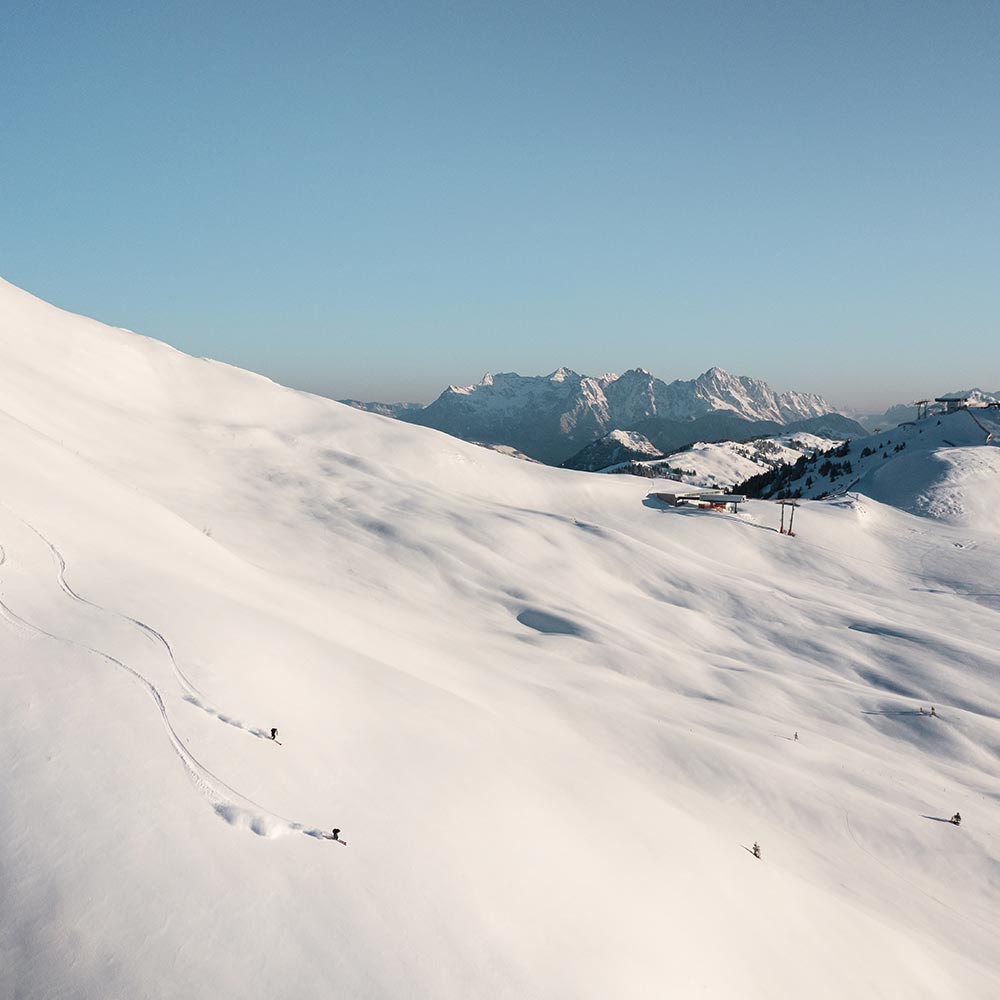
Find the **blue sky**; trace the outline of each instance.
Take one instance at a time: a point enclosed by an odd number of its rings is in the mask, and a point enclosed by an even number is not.
[[[475,381],[486,369],[544,373],[563,364],[588,374],[642,365],[665,379],[692,376],[713,365],[865,408],[970,385],[1000,389],[1000,4],[993,2],[684,2],[380,3],[8,3],[4,4],[0,66],[0,275],[52,302],[318,392],[373,399],[431,399],[446,383]]]

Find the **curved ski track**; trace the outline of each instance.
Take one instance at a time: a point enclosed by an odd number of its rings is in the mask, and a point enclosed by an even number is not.
[[[37,536],[50,550],[57,563],[57,579],[62,590],[73,599],[103,613],[113,615],[134,625],[163,647],[169,658],[174,673],[184,693],[185,700],[226,724],[242,730],[261,739],[269,739],[269,733],[265,729],[252,726],[219,711],[204,697],[182,671],[178,664],[168,641],[163,634],[151,626],[122,612],[102,606],[84,597],[75,591],[66,579],[66,562],[59,550],[36,528],[30,523],[19,518],[23,524]]]
[[[325,831],[285,819],[239,793],[197,760],[184,744],[172,726],[162,695],[155,685],[131,666],[110,654],[74,639],[51,633],[16,614],[1,598],[0,611],[8,622],[42,637],[84,650],[103,659],[127,672],[145,688],[155,702],[173,749],[181,761],[194,785],[211,804],[215,812],[230,825],[248,829],[259,836],[273,838],[290,833],[299,832],[316,839],[327,839]],[[169,643],[161,633],[146,624],[123,613],[107,609],[78,595],[65,579],[66,561],[57,547],[32,525],[6,508],[12,515],[46,544],[58,563],[57,578],[61,589],[70,597],[101,612],[125,619],[161,643],[168,653],[175,675],[184,691],[186,699],[204,708],[197,691],[178,667]],[[6,551],[0,544],[0,567],[6,562]],[[218,714],[206,708],[213,716]]]

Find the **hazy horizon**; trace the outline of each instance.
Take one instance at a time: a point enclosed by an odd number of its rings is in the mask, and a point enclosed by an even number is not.
[[[327,391],[320,386],[300,385],[294,387],[339,400],[348,399],[361,402],[410,403],[430,404],[450,385],[465,387],[479,383],[486,374],[512,373],[523,376],[545,377],[562,366],[579,374],[594,377],[609,374],[620,375],[631,369],[644,368],[666,383],[693,380],[714,366],[738,376],[748,376],[767,383],[774,392],[789,392],[812,393],[820,396],[833,405],[861,414],[877,414],[899,404],[908,404],[914,400],[977,389],[990,394],[1000,394],[1000,388],[991,384],[979,385],[974,382],[942,388],[931,388],[891,398],[871,397],[870,401],[850,402],[808,385],[782,384],[757,371],[738,371],[721,364],[708,364],[689,372],[663,374],[645,364],[634,364],[593,370],[564,363],[544,371],[520,370],[515,367],[498,368],[491,371],[483,370],[477,375],[464,378],[441,380],[431,392],[420,397],[377,392],[377,386],[374,394],[342,393]],[[927,378],[928,383],[936,382],[933,378]]]
[[[938,377],[929,376],[920,383],[923,387],[894,397],[856,395],[846,398],[810,384],[783,383],[771,377],[758,364],[754,370],[740,370],[727,364],[711,361],[684,372],[659,370],[646,363],[578,365],[562,362],[537,370],[505,364],[492,367],[464,368],[462,377],[449,377],[447,370],[443,370],[440,377],[426,371],[420,381],[411,380],[405,373],[380,370],[366,373],[364,378],[354,381],[330,381],[324,376],[299,377],[278,363],[273,367],[256,367],[240,362],[237,358],[203,353],[185,346],[183,337],[154,337],[194,356],[203,356],[255,372],[287,386],[338,400],[391,403],[413,402],[428,405],[450,385],[465,386],[478,384],[486,374],[513,373],[523,376],[545,377],[562,366],[582,375],[594,377],[609,374],[620,375],[631,369],[644,368],[661,381],[692,380],[715,366],[737,376],[748,376],[765,382],[776,392],[796,392],[817,394],[833,405],[860,414],[877,414],[895,405],[908,403],[913,400],[973,389],[1000,394],[1000,387],[977,383],[971,375],[963,382],[942,388]],[[92,319],[122,327],[144,336],[155,336],[147,331],[99,315],[82,313]],[[59,301],[46,300],[57,307],[77,312]],[[867,374],[859,384],[868,384]],[[29,293],[37,295],[31,288],[25,288]],[[411,392],[406,386],[416,386]]]

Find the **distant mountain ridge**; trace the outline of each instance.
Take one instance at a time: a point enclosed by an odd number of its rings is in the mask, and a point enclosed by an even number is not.
[[[353,399],[343,399],[338,401],[353,408],[393,418],[403,419],[407,413],[417,412],[423,409],[423,404],[408,402],[387,403],[383,402],[365,402]]]
[[[917,408],[911,403],[900,403],[889,407],[886,411],[876,414],[861,414],[857,416],[858,421],[871,431],[878,429],[890,429],[904,422],[915,420],[917,416]],[[964,390],[958,390],[944,394],[944,396],[960,397],[967,396],[973,403],[982,405],[992,402],[1000,402],[1000,389],[992,393],[977,388]]]
[[[646,427],[652,422],[685,423],[724,412],[728,421],[756,423],[769,420],[778,430],[793,422],[837,413],[834,407],[817,394],[795,392],[777,393],[761,380],[730,374],[715,366],[694,379],[665,382],[639,367],[618,375],[585,376],[563,367],[545,376],[522,376],[515,373],[486,374],[479,383],[468,386],[449,386],[434,402],[423,408],[400,408],[398,404],[367,404],[362,406],[471,441],[507,445],[543,462],[559,464],[590,443],[614,430],[637,430],[662,447]],[[666,447],[676,447],[674,436]]]

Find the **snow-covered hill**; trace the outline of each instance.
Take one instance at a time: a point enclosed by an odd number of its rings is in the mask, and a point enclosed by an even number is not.
[[[568,472],[516,461],[433,431],[361,412],[64,312],[0,282],[0,846],[0,997],[111,998],[545,998],[992,998],[998,995],[1000,728],[996,707],[997,536],[972,522],[921,519],[871,499],[811,504],[796,516],[796,539],[778,535],[775,506],[757,501],[741,517],[662,507],[639,479]],[[997,501],[996,477],[983,476],[980,502]],[[338,826],[347,847],[321,838]]]
[[[794,392],[776,393],[760,380],[734,376],[714,367],[694,380],[665,383],[640,367],[619,375],[585,376],[562,367],[548,376],[525,377],[511,373],[485,375],[478,385],[451,386],[423,411],[400,414],[409,421],[441,430],[463,439],[507,444],[543,461],[558,464],[612,430],[645,430],[643,424],[650,421],[685,422],[724,410],[729,417],[749,421],[774,421],[776,426],[833,412],[833,408],[819,396]]]
[[[671,421],[654,418],[640,422],[637,430],[616,430],[588,445],[561,465],[565,468],[587,471],[605,471],[610,466],[630,462],[648,463],[651,456],[662,459],[697,447],[708,455],[731,456],[752,461],[733,466],[733,472],[743,470],[742,478],[786,460],[793,460],[793,454],[774,451],[776,443],[789,444],[794,450],[796,441],[818,440],[824,447],[830,447],[830,442],[867,433],[862,426],[842,415],[833,413],[794,422],[782,430],[782,425],[772,421],[748,421],[728,411],[715,411],[690,421]],[[708,447],[714,444],[722,445],[721,451]],[[764,456],[765,451],[774,452],[772,457]]]
[[[967,473],[978,479],[973,470],[991,469],[1000,432],[1000,411],[992,409],[964,409],[948,415],[935,415],[845,443],[833,453],[799,458],[797,464],[777,471],[768,482],[751,485],[752,494],[768,497],[780,494],[817,498],[848,490],[857,491],[911,513],[934,515],[949,511],[956,515],[965,509],[966,488],[958,485]],[[975,490],[986,508],[992,508],[993,490],[1000,488],[1000,480],[993,482],[988,470]],[[1000,525],[1000,518],[989,517],[989,523]]]
[[[581,471],[602,471],[611,466],[627,462],[644,461],[654,457],[662,457],[662,453],[643,435],[635,431],[615,430],[595,441],[564,463],[564,467]]]
[[[616,466],[606,467],[600,471],[612,472],[627,471],[650,477],[661,474],[674,480],[697,486],[728,488],[753,476],[796,461],[805,454],[829,451],[842,443],[803,432],[757,439],[745,442],[699,442],[678,452],[652,460],[628,461]]]

